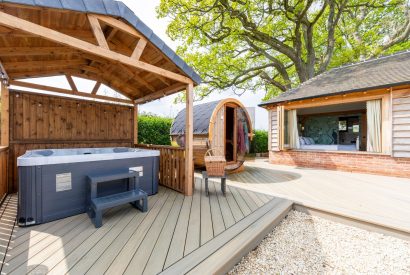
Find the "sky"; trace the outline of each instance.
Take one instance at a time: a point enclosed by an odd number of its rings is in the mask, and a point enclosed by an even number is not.
[[[156,13],[155,9],[159,4],[160,0],[122,0],[128,7],[132,9],[137,16],[147,25],[169,46],[175,50],[178,46],[177,42],[173,41],[167,36],[166,31],[169,20],[166,18],[158,19]],[[256,94],[251,91],[247,92],[241,96],[237,96],[233,91],[228,89],[220,92],[215,92],[206,98],[193,104],[198,104],[222,99],[230,97],[238,99],[247,107],[255,107],[255,129],[268,129],[268,116],[266,110],[257,106],[262,100],[264,93],[258,93]],[[178,94],[175,94],[146,104],[140,105],[138,110],[141,112],[147,112],[168,117],[175,117],[179,111],[185,107],[184,103],[175,104],[174,101]],[[68,84],[65,79],[58,77],[50,77],[52,78],[37,79],[30,82],[64,88],[69,88]],[[91,92],[93,85],[91,81],[75,79],[75,83],[80,91],[87,91]],[[105,92],[106,94],[110,93],[107,88]],[[102,92],[99,89],[99,94]]]

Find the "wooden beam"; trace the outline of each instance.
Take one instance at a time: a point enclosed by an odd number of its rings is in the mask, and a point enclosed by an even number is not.
[[[115,36],[118,31],[118,29],[114,28],[112,28],[110,32],[107,34],[106,41],[108,42]]]
[[[175,84],[162,90],[161,90],[147,95],[141,98],[136,99],[135,102],[136,104],[140,104],[160,98],[183,90],[185,87],[186,89],[186,85],[178,83]]]
[[[39,25],[3,12],[0,12],[0,25],[34,34],[45,39],[85,52],[108,59],[112,62],[118,62],[139,69],[163,76],[186,84],[193,83],[191,79],[187,77],[150,64],[133,59],[129,57],[92,44],[54,30]]]
[[[168,79],[158,75],[156,75],[157,80],[158,79],[166,85],[169,86],[171,85],[171,83]]]
[[[155,92],[156,89],[150,84],[141,77],[136,74],[135,73],[133,78],[142,84],[146,87],[152,92]]]
[[[63,47],[0,47],[0,56],[2,57],[19,56],[31,56],[52,55],[58,55],[73,54],[78,53],[78,51],[71,49],[73,48]]]
[[[150,84],[141,77],[138,75],[138,71],[137,73],[131,70],[126,66],[124,65],[119,66],[127,73],[129,77],[127,77],[127,82],[126,80],[125,84],[132,80],[133,79],[137,80],[141,84],[148,88],[150,91],[154,92],[156,89]]]
[[[81,71],[80,70],[76,70],[68,67],[69,68],[62,68],[45,70],[27,71],[20,71],[12,72],[8,75],[10,75],[10,79],[15,79],[34,78],[42,77],[55,76],[60,76],[65,74],[68,73],[71,75],[73,75],[81,73]]]
[[[69,95],[74,96],[79,96],[89,98],[105,100],[114,102],[118,102],[123,103],[132,104],[132,101],[130,100],[116,98],[87,93],[81,92],[77,92],[77,93],[70,90],[63,89],[49,86],[36,84],[32,83],[17,81],[10,81],[10,84],[16,86],[23,87],[52,92]]]
[[[141,91],[134,87],[126,87],[127,89],[123,88],[122,90],[119,90],[121,81],[119,80],[105,80],[104,76],[93,74],[95,73],[89,72],[84,72],[86,73],[71,74],[71,75],[102,83],[103,84],[112,89],[116,92],[123,95],[128,98],[133,99],[141,95]]]
[[[141,37],[137,44],[131,56],[131,58],[138,60],[139,60],[147,44],[147,40],[142,38]]]
[[[9,146],[10,132],[9,134],[10,129],[9,112],[10,105],[9,92],[7,85],[1,81],[0,85],[1,99],[1,134],[0,145],[3,146]]]
[[[92,30],[99,46],[105,48],[105,49],[109,49],[109,47],[107,41],[103,32],[100,24],[97,17],[91,14],[88,14],[88,19]]]
[[[100,69],[89,65],[84,65],[80,67],[82,70],[95,73],[97,74],[101,74],[103,72]]]
[[[134,104],[134,110],[133,119],[134,123],[133,127],[134,133],[133,131],[134,139],[134,144],[138,144],[138,104]]]
[[[67,35],[74,36],[74,37],[94,43],[95,41],[95,37],[94,39],[93,33],[87,30],[79,30],[67,29],[59,28],[59,31]],[[11,36],[15,38],[20,38],[25,40],[30,38],[34,38],[38,37],[38,36],[31,33],[24,32],[20,30],[16,30],[12,29],[12,30],[4,32],[0,31],[0,36],[6,37],[10,37]]]
[[[71,90],[78,93],[78,90],[72,77],[71,76],[66,74],[67,75],[65,75],[68,82],[71,88]]]
[[[277,104],[283,106],[287,109],[295,109],[316,107],[321,106],[342,104],[347,103],[360,102],[377,99],[381,99],[385,94],[389,94],[390,90],[388,89],[377,90],[360,92],[339,95],[331,96],[324,96],[319,98],[307,99]]]
[[[97,94],[98,91],[101,85],[101,82],[96,82],[96,83],[91,93],[91,94],[95,94],[93,95]]]
[[[137,38],[144,38],[142,34],[141,34],[133,27],[127,24],[112,17],[100,15],[95,15],[99,20],[114,28],[127,33],[128,34]]]
[[[381,135],[382,139],[382,153],[385,154],[392,155],[393,139],[392,135],[393,133],[393,129],[392,106],[392,97],[391,95],[392,91],[389,91],[391,92],[383,96],[381,100],[382,114],[382,126],[381,124],[382,131]]]
[[[20,69],[24,70],[31,69],[39,69],[47,67],[60,67],[75,66],[86,65],[88,61],[81,59],[75,59],[73,60],[51,60],[43,61],[45,60],[37,61],[30,61],[8,62],[4,62],[4,67],[8,70],[16,70]]]
[[[185,195],[189,196],[193,195],[193,140],[193,84],[188,84],[186,87],[186,118],[185,141]]]

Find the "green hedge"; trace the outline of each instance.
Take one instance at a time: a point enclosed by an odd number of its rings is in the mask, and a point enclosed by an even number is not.
[[[255,130],[253,139],[251,143],[250,153],[252,154],[257,153],[263,153],[268,152],[268,132],[264,130]]]
[[[170,138],[170,130],[172,123],[173,119],[169,118],[160,117],[155,115],[149,114],[142,114],[138,116],[138,142],[141,144],[169,145],[171,145]]]

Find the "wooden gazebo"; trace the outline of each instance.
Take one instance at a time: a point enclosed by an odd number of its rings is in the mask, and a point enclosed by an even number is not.
[[[113,0],[69,0],[61,1],[57,0],[31,1],[16,0],[0,2],[0,51],[1,91],[1,115],[0,182],[0,193],[16,191],[15,159],[27,149],[56,147],[133,146],[138,143],[137,137],[138,129],[137,121],[138,105],[181,91],[186,90],[187,122],[186,126],[187,140],[184,150],[184,183],[180,183],[178,190],[188,195],[192,194],[193,153],[192,144],[193,131],[192,118],[193,87],[201,82],[200,77],[183,61],[128,8],[123,3]],[[64,75],[72,89],[65,89],[29,83],[21,80],[28,78],[52,76]],[[72,78],[77,77],[95,81],[95,88],[90,92],[79,91]],[[125,97],[111,97],[97,93],[101,85],[106,85]],[[14,86],[32,89],[47,92],[40,93],[24,92]],[[3,171],[8,171],[7,177]]]

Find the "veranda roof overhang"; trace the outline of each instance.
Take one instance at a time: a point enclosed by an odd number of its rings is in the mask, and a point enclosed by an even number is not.
[[[100,84],[106,85],[128,98],[130,103],[139,104],[184,90],[189,85],[198,85],[201,81],[200,77],[157,36],[127,7],[121,1],[109,0],[44,0],[40,1],[28,0],[15,0],[13,1],[0,1],[0,61],[3,71],[7,74],[11,84],[37,89],[46,88],[33,84],[25,84],[18,80],[28,78],[65,75],[73,90],[60,89],[56,92],[78,95],[83,93],[75,90],[75,85],[71,85],[72,76],[96,81],[96,86],[90,96],[98,97],[96,93]]]

